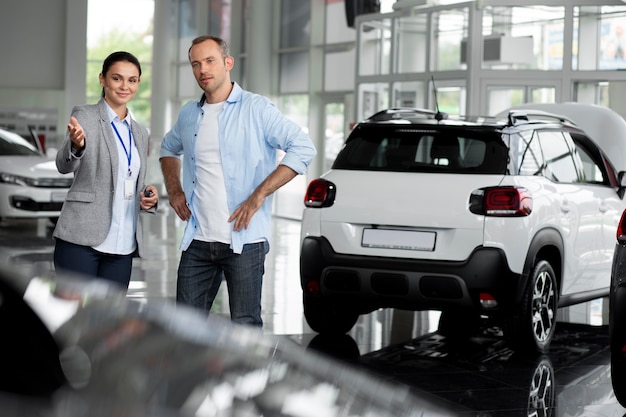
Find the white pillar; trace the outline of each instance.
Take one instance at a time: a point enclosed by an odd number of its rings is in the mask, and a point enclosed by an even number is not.
[[[273,49],[272,40],[273,22],[274,10],[273,5],[277,3],[270,0],[255,0],[249,2],[248,40],[246,49],[247,57],[245,61],[247,82],[246,89],[265,96],[272,96],[272,87],[277,85],[276,82],[278,70],[272,66]]]
[[[154,27],[159,29],[154,31],[152,55],[152,77],[151,100],[151,115],[150,126],[152,139],[160,141],[171,125],[171,104],[170,97],[175,95],[173,83],[175,76],[173,72],[175,67],[176,52],[173,47],[176,37],[172,30],[176,25],[176,15],[175,10],[176,4],[169,1],[155,1],[154,20]]]
[[[66,24],[65,59],[65,100],[64,107],[59,110],[59,120],[57,128],[57,136],[58,146],[63,141],[67,124],[73,107],[77,105],[81,105],[86,103],[86,85],[84,81],[86,77],[87,57],[87,28],[88,2],[83,0],[67,0],[66,7],[66,21],[72,24]]]

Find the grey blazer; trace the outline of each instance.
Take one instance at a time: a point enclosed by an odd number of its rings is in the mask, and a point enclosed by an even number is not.
[[[114,188],[117,180],[119,164],[116,138],[111,127],[106,103],[101,99],[97,104],[74,107],[72,114],[78,121],[86,134],[85,148],[79,157],[71,157],[71,141],[68,133],[56,157],[57,170],[62,173],[74,172],[74,180],[62,208],[53,236],[78,245],[95,247],[103,242],[107,235],[111,225]],[[140,212],[140,193],[145,187],[145,180],[149,137],[148,130],[133,120],[131,124],[133,138],[139,154],[141,163],[136,190],[136,213]],[[136,232],[137,251],[135,255],[141,256],[143,247],[141,221],[138,217]]]

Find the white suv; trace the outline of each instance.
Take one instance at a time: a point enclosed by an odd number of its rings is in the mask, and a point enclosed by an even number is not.
[[[550,109],[552,113],[535,109],[518,109],[507,112],[503,118],[488,120],[451,119],[442,114],[420,109],[388,109],[356,125],[329,171],[308,185],[302,224],[300,268],[305,318],[313,330],[322,333],[344,333],[351,329],[360,315],[382,308],[442,311],[439,332],[448,336],[466,336],[477,329],[482,315],[499,321],[505,336],[520,348],[545,352],[554,333],[557,308],[608,296],[616,226],[626,205],[615,165],[602,147],[626,157],[626,123],[616,113],[602,107],[562,103]],[[602,120],[604,145],[591,139],[583,130],[562,114],[573,113],[576,119]]]

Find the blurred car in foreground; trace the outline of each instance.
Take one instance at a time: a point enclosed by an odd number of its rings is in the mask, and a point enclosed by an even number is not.
[[[60,174],[57,170],[54,159],[41,154],[39,150],[18,134],[4,129],[0,129],[0,218],[49,218],[54,221],[58,218],[63,203],[73,180],[73,174]]]
[[[48,277],[19,274],[7,268],[0,268],[0,326],[3,330],[3,342],[0,346],[0,408],[3,416],[199,416],[287,416],[300,417],[370,416],[385,417],[458,415],[459,410],[428,396],[418,398],[405,386],[388,383],[315,352],[307,351],[289,339],[264,335],[256,329],[235,325],[225,318],[215,315],[208,319],[196,311],[166,302],[140,301],[129,299],[124,294],[97,280],[82,280],[71,277]]]

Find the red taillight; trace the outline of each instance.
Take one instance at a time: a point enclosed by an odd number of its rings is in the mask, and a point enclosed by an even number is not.
[[[470,210],[472,213],[489,216],[506,217],[513,217],[528,216],[532,211],[532,197],[529,191],[523,187],[496,187],[480,189],[473,192],[470,198]]]
[[[329,207],[333,205],[335,198],[336,187],[332,182],[322,179],[317,179],[310,182],[305,195],[304,202],[305,206],[311,208]]]
[[[624,210],[621,217],[619,222],[617,228],[616,236],[618,243],[626,243],[626,210]]]
[[[479,299],[480,303],[483,308],[493,308],[498,306],[498,303],[494,296],[489,293],[483,292],[482,291],[479,295]]]
[[[306,290],[307,294],[315,295],[319,295],[320,291],[320,285],[318,281],[313,280],[309,280],[306,284]]]

